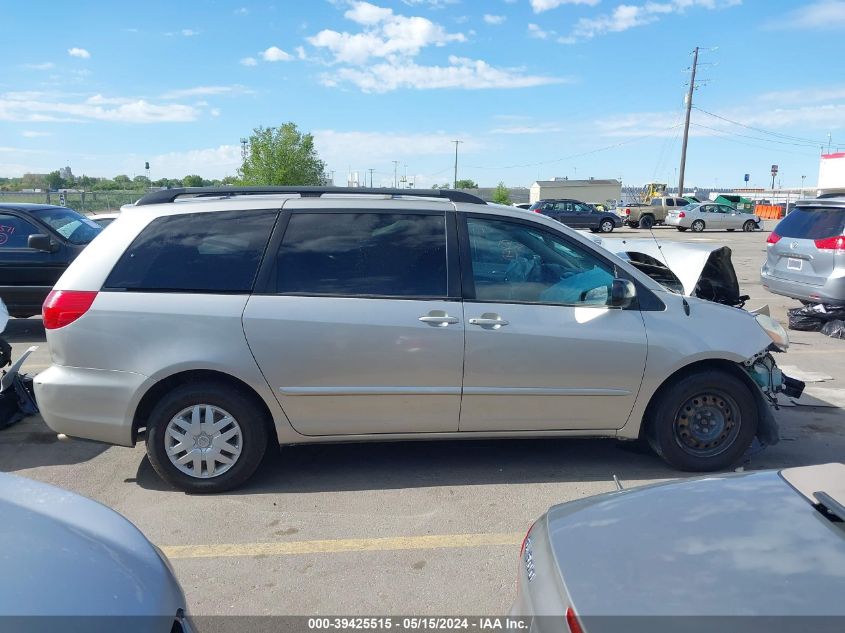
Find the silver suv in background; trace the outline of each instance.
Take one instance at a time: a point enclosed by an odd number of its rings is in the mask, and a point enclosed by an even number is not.
[[[831,196],[799,201],[789,214],[780,221],[767,239],[767,256],[761,270],[762,285],[772,292],[806,302],[845,306],[845,194]]]
[[[498,205],[461,192],[319,188],[220,188],[149,193],[108,228],[107,239],[96,239],[58,281],[42,312],[53,364],[35,378],[36,397],[49,427],[67,435],[132,446],[144,430],[148,456],[157,473],[177,487],[196,492],[222,491],[242,483],[254,472],[268,445],[340,441],[578,436],[644,439],[674,468],[699,471],[720,470],[738,461],[756,435],[766,443],[777,442],[776,426],[765,398],[789,388],[770,353],[788,347],[786,331],[768,317],[672,292],[582,235],[549,218]]]

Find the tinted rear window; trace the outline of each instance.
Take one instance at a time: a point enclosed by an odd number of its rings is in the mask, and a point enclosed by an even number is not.
[[[351,213],[296,213],[292,215],[277,256],[275,289],[281,293],[322,294],[353,296],[442,297],[447,296],[447,258],[444,214],[429,214]]]
[[[180,215],[157,218],[146,227],[121,257],[106,281],[104,288],[144,291],[205,292],[221,292],[242,293],[251,291],[260,262],[278,212],[273,210],[255,212],[251,211],[218,212]]]
[[[806,239],[819,239],[841,235],[845,229],[845,208],[795,207],[777,226],[774,232],[783,237]]]

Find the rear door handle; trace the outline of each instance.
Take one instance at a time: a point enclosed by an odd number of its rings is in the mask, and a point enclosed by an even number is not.
[[[437,310],[431,310],[428,314],[418,318],[419,321],[435,326],[442,327],[458,323],[459,318],[448,315],[445,311]]]
[[[480,316],[482,317],[472,318],[468,319],[469,324],[475,325],[487,328],[497,329],[510,323],[506,320],[502,319],[498,314],[492,313],[485,313]]]

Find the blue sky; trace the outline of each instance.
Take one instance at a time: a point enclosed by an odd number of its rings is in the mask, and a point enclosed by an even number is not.
[[[0,176],[49,171],[69,164],[76,175],[143,174],[143,161],[150,161],[152,179],[197,173],[210,178],[236,173],[240,155],[238,140],[257,126],[293,121],[316,136],[317,147],[340,185],[349,171],[374,169],[374,184],[392,184],[394,159],[418,187],[451,181],[455,139],[460,139],[459,174],[485,185],[527,186],[540,177],[622,177],[625,183],[674,182],[680,153],[682,114],[692,48],[702,46],[700,85],[695,95],[686,184],[742,187],[743,173],[751,173],[751,185],[768,186],[770,165],[778,163],[783,187],[816,183],[820,148],[832,134],[832,148],[845,147],[845,71],[837,43],[845,26],[845,0],[375,0],[223,1],[69,2],[0,0],[4,55],[0,87]]]

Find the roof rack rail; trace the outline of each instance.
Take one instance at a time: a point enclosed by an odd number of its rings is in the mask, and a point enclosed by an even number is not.
[[[479,197],[462,191],[443,189],[410,189],[310,186],[221,186],[219,187],[195,187],[164,189],[146,194],[136,202],[136,206],[168,203],[172,203],[181,197],[213,197],[224,196],[275,194],[282,193],[299,194],[303,197],[319,197],[325,194],[359,194],[442,198],[454,202],[487,205],[485,201]]]

